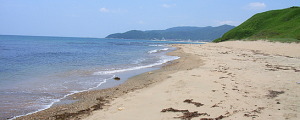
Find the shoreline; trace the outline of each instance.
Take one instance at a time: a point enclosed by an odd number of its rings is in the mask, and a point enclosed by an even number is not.
[[[119,85],[114,87],[97,90],[86,91],[72,94],[72,95],[67,96],[64,100],[76,101],[76,102],[69,104],[59,104],[57,105],[55,104],[49,108],[44,110],[32,113],[28,115],[22,116],[15,118],[15,120],[30,119],[43,119],[54,120],[58,118],[61,119],[79,118],[86,117],[90,112],[94,111],[92,107],[95,106],[99,105],[99,101],[97,99],[101,98],[105,98],[105,101],[108,102],[118,97],[133,91],[147,87],[157,83],[163,80],[163,78],[159,79],[161,80],[154,79],[157,74],[161,74],[161,72],[176,72],[173,70],[176,65],[174,67],[174,64],[178,64],[180,60],[186,58],[186,56],[180,56],[183,55],[179,48],[174,51],[167,53],[167,55],[172,56],[179,56],[180,58],[176,60],[170,61],[162,65],[159,69],[152,71],[144,73],[131,77],[123,83]],[[142,81],[139,80],[139,79],[147,77]],[[163,77],[167,79],[167,76]],[[105,107],[105,105],[102,106]],[[139,81],[137,82],[138,79]]]
[[[167,54],[181,57],[179,59],[171,62],[156,70],[138,75],[131,78],[119,86],[102,90],[89,91],[68,96],[70,100],[80,100],[72,104],[55,106],[43,111],[30,115],[18,118],[17,119],[76,119],[94,120],[101,119],[109,120],[122,119],[138,120],[141,118],[150,119],[160,119],[173,120],[174,118],[184,118],[185,112],[180,112],[172,113],[178,110],[187,111],[194,114],[193,119],[207,118],[242,119],[248,120],[255,119],[297,119],[300,115],[297,111],[300,111],[299,91],[300,67],[300,44],[276,43],[261,41],[232,41],[221,43],[211,43],[199,45],[195,44],[173,45],[179,49]],[[197,114],[198,112],[203,113],[204,117]],[[165,110],[167,112],[160,112]]]

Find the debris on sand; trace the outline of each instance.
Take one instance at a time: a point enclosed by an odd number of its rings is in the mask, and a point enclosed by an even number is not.
[[[279,95],[284,93],[284,91],[279,91],[269,90],[269,94],[265,96],[267,96],[269,98],[274,98],[278,96]]]
[[[183,116],[177,117],[173,117],[176,118],[181,118],[183,120],[191,120],[192,118],[206,115],[209,116],[207,113],[199,113],[196,111],[192,112],[187,112],[183,113]]]
[[[182,102],[193,104],[198,107],[205,105],[204,104],[197,102],[193,102],[193,99],[187,99]]]
[[[245,114],[243,115],[246,117],[251,117],[253,118],[260,117],[256,114],[260,114],[262,110],[266,109],[263,107],[258,107],[258,108],[252,111]]]
[[[190,112],[187,110],[180,110],[172,108],[166,108],[168,109],[164,109],[160,112]]]
[[[190,110],[180,110],[172,108],[168,108],[164,109],[160,112],[182,112],[183,114],[184,115],[177,117],[173,117],[176,118],[181,118],[183,120],[191,120],[192,118],[206,115],[209,116],[209,114],[205,113],[198,113],[198,111],[190,112],[188,111]]]
[[[220,120],[228,116],[219,115],[221,116],[214,118],[202,118],[199,120]]]
[[[99,101],[98,102],[96,105],[92,106],[93,110],[96,110],[103,109],[103,106],[106,106],[104,105],[110,101],[106,100],[105,99],[104,97],[100,97],[95,99]]]
[[[81,110],[75,113],[71,113],[65,112],[65,113],[53,116],[56,120],[61,120],[70,119],[76,117],[77,119],[77,116],[85,114],[90,114],[91,113],[91,109],[90,108],[86,108],[88,109]]]
[[[104,107],[106,103],[108,103],[110,102],[103,97],[100,97],[95,99],[99,102],[98,103],[90,108],[89,108],[82,110],[72,113],[66,112],[62,114],[57,114],[59,115],[51,116],[53,117],[57,120],[76,119],[74,118],[79,119],[78,117],[81,115],[88,114],[88,115],[93,111],[101,109],[103,109],[103,105]]]

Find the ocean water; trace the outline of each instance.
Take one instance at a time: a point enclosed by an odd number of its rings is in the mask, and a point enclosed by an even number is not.
[[[0,115],[0,119],[13,118],[49,108],[54,104],[59,102],[64,98],[72,94],[84,91],[96,89],[102,89],[114,86],[123,83],[112,79],[116,76],[121,76],[122,79],[131,77],[137,74],[158,68],[166,62],[178,59],[176,56],[167,56],[166,53],[176,49],[166,45],[171,44],[182,43],[184,44],[189,42],[138,40],[109,39],[91,38],[52,37],[25,36],[0,35]]]

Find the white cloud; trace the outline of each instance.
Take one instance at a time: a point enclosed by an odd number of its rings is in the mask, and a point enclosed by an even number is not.
[[[235,22],[233,21],[220,21],[219,23],[220,25],[229,24],[227,25],[232,24]]]
[[[138,21],[138,24],[145,24],[145,22],[141,20],[142,21]]]
[[[247,9],[254,10],[258,10],[263,9],[267,6],[266,5],[265,3],[257,2],[252,2],[254,3],[250,3],[247,5]]]
[[[126,13],[129,11],[125,9],[110,9],[103,7],[99,9],[99,12],[104,13],[110,13],[114,14],[121,13]]]
[[[111,12],[110,11],[110,10],[106,8],[103,7],[102,9],[101,7],[99,11],[103,13]]]
[[[160,5],[165,8],[170,8],[176,6],[176,4],[162,4],[164,5]]]

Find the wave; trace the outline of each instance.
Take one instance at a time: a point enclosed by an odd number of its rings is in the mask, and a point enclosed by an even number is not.
[[[151,46],[158,47],[165,46],[167,45],[148,45]]]
[[[84,90],[78,91],[70,91],[70,93],[65,95],[62,97],[58,99],[47,99],[52,101],[51,102],[51,103],[47,105],[44,105],[42,109],[40,109],[36,110],[36,111],[21,115],[15,116],[8,120],[13,120],[20,117],[30,115],[44,110],[48,109],[56,103],[57,103],[71,95],[82,92],[89,91],[93,89],[97,88],[103,84],[107,82],[107,80],[113,79],[116,75],[113,75],[115,73],[125,72],[128,71],[137,70],[145,68],[148,68],[164,64],[170,61],[172,61],[180,58],[181,57],[173,56],[161,56],[161,60],[157,61],[156,63],[145,65],[139,66],[123,69],[114,70],[108,71],[101,71],[93,73],[93,75],[111,75],[113,76],[112,77],[104,79],[104,80],[100,82],[97,86],[89,88]],[[162,51],[166,51],[170,49],[171,48],[162,48],[164,49],[153,50],[153,52],[148,51],[150,52],[147,53],[156,53]]]
[[[163,51],[166,51],[170,49],[168,48],[165,48],[161,49],[157,49],[149,51],[148,52],[149,54],[156,53]]]
[[[129,71],[141,69],[146,68],[152,67],[156,66],[161,65],[170,61],[172,61],[180,58],[181,57],[173,56],[167,56],[167,58],[165,57],[163,57],[163,59],[158,61],[158,62],[152,64],[140,66],[138,66],[130,68],[122,69],[107,71],[103,71],[95,72],[94,75],[103,75],[112,74],[116,73]]]
[[[173,44],[178,43],[183,44],[187,43],[192,44],[203,44],[210,43],[205,41],[207,40],[151,40],[154,41],[164,41],[169,42]]]
[[[41,111],[45,110],[49,108],[54,104],[61,101],[61,100],[66,98],[71,95],[82,92],[84,92],[97,88],[103,84],[107,82],[107,80],[112,79],[116,76],[114,74],[112,77],[105,79],[102,81],[96,86],[85,90],[79,91],[71,91],[71,93],[65,95],[61,98],[57,99],[52,99],[52,101],[49,105],[45,105],[45,107],[41,109],[39,109],[36,111],[32,112],[22,115],[15,116],[12,118],[8,120],[13,120],[19,117],[30,115]]]

